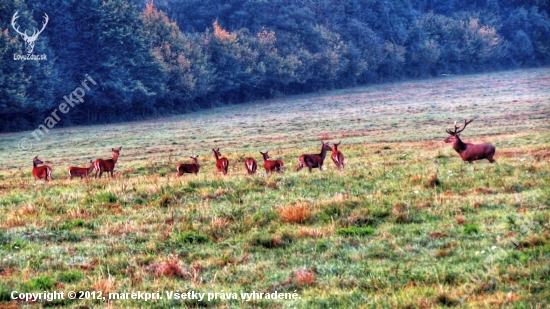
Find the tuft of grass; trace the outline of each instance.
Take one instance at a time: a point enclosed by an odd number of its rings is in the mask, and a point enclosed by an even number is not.
[[[297,284],[299,286],[311,286],[315,283],[316,279],[316,276],[314,272],[309,270],[302,269],[294,271],[294,275],[293,282]]]
[[[168,207],[173,201],[173,197],[169,194],[165,193],[167,194],[162,195],[159,199],[158,204],[161,207]]]
[[[189,277],[189,272],[184,270],[179,264],[178,260],[168,260],[161,263],[152,265],[150,269],[154,274],[155,276],[159,277],[163,276],[164,277],[176,277],[185,278]]]
[[[365,227],[361,227],[352,226],[348,227],[339,229],[336,231],[337,235],[344,236],[357,236],[361,237],[370,235],[374,233],[374,228],[369,226]]]
[[[476,224],[474,224],[464,223],[463,227],[464,227],[463,233],[468,235],[471,234],[479,234],[479,226]]]
[[[280,207],[276,210],[279,216],[283,222],[298,223],[303,223],[307,221],[311,217],[310,210],[310,206],[305,204],[295,204],[287,206]]]
[[[34,278],[30,280],[25,284],[26,288],[30,291],[44,291],[44,290],[48,291],[52,290],[55,286],[55,280],[50,277],[46,275],[41,275],[39,276]]]
[[[83,277],[84,279],[84,275],[82,271],[77,270],[75,271],[65,271],[60,274],[59,279],[61,282],[68,283],[72,283],[80,281]]]
[[[179,244],[198,244],[209,243],[212,241],[209,237],[198,232],[192,231],[189,231],[178,234],[176,237],[176,242]]]

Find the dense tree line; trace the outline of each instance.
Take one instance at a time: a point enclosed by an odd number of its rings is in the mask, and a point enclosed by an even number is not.
[[[83,102],[62,116],[59,125],[88,124],[140,119],[289,94],[295,94],[392,80],[546,65],[550,64],[550,4],[544,0],[289,0],[160,0],[148,2],[135,0],[61,0],[43,1],[13,0],[0,2],[0,132],[34,129],[80,85],[86,74],[99,83],[86,92]],[[11,25],[12,16],[17,10],[20,16],[16,23],[29,31],[42,25],[44,13],[49,15],[49,23],[37,40],[34,53],[46,55],[46,61],[14,61],[14,54],[25,54],[24,44]]]

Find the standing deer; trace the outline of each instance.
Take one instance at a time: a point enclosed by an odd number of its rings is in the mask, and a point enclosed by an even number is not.
[[[76,167],[72,166],[68,168],[69,174],[69,179],[73,179],[74,177],[87,178],[89,174],[91,174],[95,167],[93,161],[90,161],[90,166],[86,168]]]
[[[98,172],[100,178],[104,172],[110,173],[112,179],[113,177],[113,172],[122,147],[120,147],[117,149],[112,148],[112,150],[113,154],[112,159],[98,159],[94,162],[94,166],[96,170],[95,175],[96,179],[98,176]]]
[[[271,173],[274,171],[281,173],[283,172],[284,164],[282,160],[269,160],[270,158],[268,152],[269,151],[264,152],[266,153],[260,152],[262,154],[264,162],[264,167],[266,171],[267,174]]]
[[[332,150],[331,158],[339,170],[341,170],[344,166],[344,157],[343,153],[338,150],[337,148],[340,144],[341,142],[337,143],[333,143]]]
[[[461,157],[465,162],[471,163],[476,160],[486,159],[492,163],[496,161],[493,158],[495,151],[495,147],[491,144],[486,143],[480,144],[474,144],[466,143],[462,142],[459,137],[460,133],[464,130],[467,125],[473,121],[473,119],[467,122],[465,118],[463,127],[459,129],[455,121],[455,125],[454,131],[449,130],[451,129],[446,129],[447,133],[451,135],[443,141],[446,143],[452,143],[453,148]]]
[[[198,156],[194,156],[196,157],[190,157],[193,161],[193,163],[186,163],[178,164],[176,168],[178,172],[178,177],[183,175],[185,173],[194,173],[196,176],[200,169],[200,165],[198,161]]]
[[[327,151],[331,151],[331,148],[328,143],[326,143],[322,142],[321,153],[319,154],[304,154],[300,156],[298,160],[299,162],[299,166],[297,169],[297,171],[301,170],[302,168],[307,166],[309,168],[309,172],[311,172],[313,167],[314,168],[318,168],[322,171],[322,167],[326,154]]]
[[[218,172],[222,172],[225,176],[227,174],[229,163],[228,159],[224,157],[220,158],[221,154],[219,151],[219,147],[218,149],[212,149],[213,152],[216,160],[216,165]]]
[[[47,165],[39,166],[37,165],[39,164],[43,164],[43,160],[42,162],[37,155],[33,160],[33,169],[32,173],[35,179],[35,181],[39,179],[43,179],[47,182],[49,177],[52,181],[53,180],[51,167]]]
[[[250,157],[245,160],[245,166],[249,175],[254,174],[256,173],[257,167],[257,162],[252,158]]]

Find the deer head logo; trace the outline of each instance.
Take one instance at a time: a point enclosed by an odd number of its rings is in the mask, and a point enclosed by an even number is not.
[[[27,30],[24,31],[26,32],[20,32],[18,26],[16,26],[15,22],[18,17],[19,19],[18,12],[19,11],[16,11],[12,18],[11,23],[12,26],[15,31],[21,36],[25,43],[25,47],[27,51],[28,55],[32,53],[34,48],[35,42],[46,26],[48,22],[49,18],[47,14],[45,12],[44,20],[45,18],[45,22],[43,22],[42,28],[39,32],[35,27],[31,36],[27,35]]]

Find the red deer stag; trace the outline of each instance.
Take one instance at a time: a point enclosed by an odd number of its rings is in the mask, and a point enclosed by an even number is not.
[[[344,157],[343,153],[338,150],[337,148],[340,144],[341,142],[337,143],[333,143],[332,150],[331,158],[339,170],[341,170],[344,166]]]
[[[94,162],[94,166],[96,170],[95,175],[96,179],[98,176],[98,172],[100,177],[102,176],[103,172],[110,173],[112,179],[113,177],[113,172],[122,147],[120,147],[117,149],[112,148],[113,155],[112,159],[98,159]]]
[[[212,149],[213,152],[216,160],[216,165],[218,172],[222,172],[225,176],[226,175],[228,171],[229,163],[228,159],[224,157],[220,158],[221,154],[219,151],[219,147],[218,149]]]
[[[245,166],[249,175],[254,174],[256,173],[257,167],[257,162],[252,158],[250,157],[245,160]]]
[[[300,156],[298,160],[299,162],[299,166],[297,169],[297,171],[301,170],[302,168],[307,166],[309,168],[309,172],[311,172],[313,167],[314,168],[318,168],[322,171],[322,167],[326,154],[327,151],[331,151],[331,148],[328,143],[326,143],[322,142],[321,153],[319,154],[305,154]]]
[[[69,174],[69,179],[73,179],[74,177],[87,178],[89,174],[91,174],[95,167],[93,161],[90,161],[90,166],[86,168],[76,167],[72,166],[68,168]]]
[[[43,164],[43,162],[36,156],[33,160],[33,170],[32,172],[35,179],[35,181],[39,179],[43,179],[47,182],[49,177],[52,181],[53,180],[51,167],[47,165],[39,166],[37,165],[39,164]]]
[[[269,160],[270,158],[268,152],[269,151],[264,152],[266,153],[260,152],[262,154],[264,162],[264,167],[268,175],[274,171],[281,173],[283,172],[284,164],[282,160]]]
[[[473,121],[473,118],[468,122],[465,118],[463,127],[459,129],[455,121],[455,127],[453,132],[449,129],[445,130],[451,135],[443,141],[446,143],[452,143],[453,148],[461,157],[465,162],[471,163],[476,160],[486,159],[492,163],[496,161],[493,158],[495,151],[495,147],[491,144],[486,143],[480,144],[474,144],[466,143],[462,142],[459,137],[460,133],[464,130],[467,125]]]
[[[194,173],[196,176],[200,169],[200,165],[198,161],[198,156],[194,156],[196,157],[190,157],[193,161],[193,163],[186,163],[178,164],[176,168],[178,172],[178,177],[183,175],[185,173]]]

